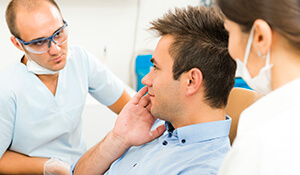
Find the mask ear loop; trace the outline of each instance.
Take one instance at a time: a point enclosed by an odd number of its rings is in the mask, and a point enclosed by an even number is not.
[[[259,49],[258,53],[257,53],[259,57],[263,59],[267,57],[264,55],[263,56],[260,50]]]
[[[24,55],[28,57],[28,61],[31,61],[32,60],[30,56],[26,53],[26,50],[24,46],[23,47],[23,43],[22,45],[18,39],[16,39],[20,46],[22,47],[24,51]]]
[[[270,49],[269,49],[266,56],[266,66],[265,64],[266,68],[268,66],[274,66],[270,64]]]
[[[251,47],[252,42],[253,40],[254,30],[254,26],[252,26],[248,40],[245,53],[244,57],[244,61],[243,62],[246,67],[246,65],[248,60]]]

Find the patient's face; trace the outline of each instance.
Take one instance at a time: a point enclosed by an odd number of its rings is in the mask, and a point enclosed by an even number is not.
[[[148,93],[150,96],[151,104],[151,108],[150,113],[154,116],[161,119],[172,122],[176,117],[180,117],[178,114],[181,109],[180,89],[180,80],[174,80],[172,70],[173,62],[173,58],[169,54],[169,47],[174,39],[169,35],[165,35],[160,39],[154,52],[152,60],[153,64],[153,69],[142,79],[142,83],[148,86]]]

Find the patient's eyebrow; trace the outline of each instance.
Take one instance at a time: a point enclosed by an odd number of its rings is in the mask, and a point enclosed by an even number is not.
[[[156,60],[154,59],[156,58],[151,58],[150,61],[154,64],[158,64]]]

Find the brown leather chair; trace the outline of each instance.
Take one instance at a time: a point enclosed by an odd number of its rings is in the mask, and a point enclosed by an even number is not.
[[[231,127],[229,136],[231,144],[232,144],[236,136],[237,129],[238,125],[239,118],[242,111],[248,107],[256,101],[264,95],[262,95],[254,91],[243,88],[233,88],[231,92],[230,93],[227,105],[225,110],[227,115],[231,117],[232,119]]]

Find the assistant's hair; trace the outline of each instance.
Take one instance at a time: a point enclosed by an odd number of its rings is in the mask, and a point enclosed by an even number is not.
[[[227,102],[228,96],[234,84],[234,80],[236,68],[236,63],[230,56],[227,49],[228,43],[228,34],[223,25],[223,16],[217,8],[195,7],[187,6],[189,7],[181,9],[176,8],[174,12],[170,11],[163,16],[163,17],[151,22],[152,26],[149,30],[154,30],[158,32],[160,36],[167,35],[173,36],[174,40],[169,49],[169,53],[174,60],[173,69],[173,76],[175,80],[179,79],[182,73],[187,72],[193,68],[197,68],[203,73],[203,81],[205,89],[205,100],[207,104],[214,108],[221,108],[226,106]]]
[[[31,11],[35,9],[39,8],[40,3],[43,1],[49,2],[51,4],[55,6],[58,10],[60,13],[60,9],[55,0],[11,0],[8,5],[6,9],[6,13],[5,15],[7,24],[10,31],[12,35],[16,37],[20,37],[19,29],[17,27],[16,22],[16,18],[18,10],[22,9],[21,8],[27,11]],[[30,22],[30,19],[29,20]]]
[[[221,10],[227,18],[239,24],[244,32],[249,32],[253,24],[256,19],[262,19],[266,21],[270,26],[274,30],[275,30],[283,36],[289,41],[291,45],[300,50],[300,0],[217,0],[217,3]]]

